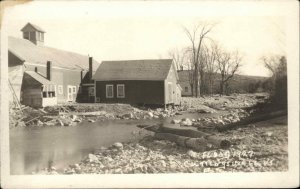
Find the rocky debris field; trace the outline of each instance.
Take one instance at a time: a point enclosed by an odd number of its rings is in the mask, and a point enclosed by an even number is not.
[[[75,123],[77,119],[91,121],[106,119],[151,119],[175,116],[171,123],[180,127],[184,127],[201,130],[210,134],[215,137],[230,141],[230,147],[225,149],[217,149],[202,151],[196,151],[186,147],[182,147],[173,142],[165,140],[159,140],[154,137],[153,133],[142,129],[135,134],[143,135],[148,135],[141,140],[127,143],[121,143],[117,142],[109,147],[101,147],[95,152],[88,154],[86,158],[76,164],[67,166],[64,170],[56,170],[54,165],[53,167],[45,168],[43,172],[37,174],[98,174],[113,173],[118,174],[129,173],[190,173],[213,172],[251,172],[284,171],[288,171],[288,153],[287,116],[280,117],[266,121],[248,124],[242,127],[223,131],[215,130],[216,126],[225,126],[228,124],[235,123],[254,114],[259,114],[253,108],[257,103],[264,102],[268,97],[264,94],[247,94],[231,96],[198,98],[182,98],[182,106],[172,109],[145,109],[133,107],[128,105],[109,104],[85,105],[73,105],[54,107],[42,110],[59,117],[53,120],[70,119]],[[179,115],[183,112],[197,112],[204,115],[197,118],[191,118],[185,117],[177,120],[175,115]]]
[[[246,117],[250,116],[250,114],[249,112],[242,109],[232,109],[228,111],[223,113],[220,115],[209,117],[203,117],[196,119],[183,118],[182,120],[174,119],[170,122],[173,124],[178,124],[181,126],[189,127],[190,126],[196,127],[199,129],[212,129],[216,127],[216,126],[220,126],[225,125],[231,123],[235,123]]]
[[[36,126],[40,127],[47,126],[74,126],[83,121],[93,122],[111,119],[156,119],[170,117],[180,114],[183,112],[198,113],[217,113],[222,111],[222,115],[218,117],[193,120],[187,118],[184,120],[173,120],[174,123],[179,123],[184,126],[188,126],[195,125],[204,127],[212,123],[215,124],[225,124],[229,122],[233,122],[238,121],[240,117],[247,116],[247,112],[242,109],[248,108],[268,98],[268,94],[235,94],[231,96],[224,96],[202,97],[198,98],[184,97],[183,96],[181,106],[176,106],[173,108],[162,109],[164,108],[154,108],[136,107],[126,104],[79,104],[79,103],[59,105],[37,109],[26,106],[24,106],[20,109],[10,106],[10,123],[9,121],[10,128],[29,126]]]
[[[225,149],[221,149],[198,152],[186,148],[180,147],[172,142],[164,140],[157,140],[150,136],[146,137],[140,141],[122,144],[118,142],[107,148],[102,146],[97,152],[90,154],[80,162],[74,165],[70,165],[60,172],[53,167],[44,170],[43,174],[106,174],[111,173],[115,174],[148,173],[191,173],[214,172],[259,172],[284,171],[288,171],[288,147],[287,122],[286,117],[279,117],[279,118],[267,121],[249,125],[245,127],[220,133],[216,133],[216,136],[226,138],[232,142],[231,148]]]
[[[216,110],[220,110],[237,109],[251,107],[260,102],[264,102],[265,100],[269,98],[269,95],[265,93],[259,93],[255,94],[233,94],[229,96],[219,96],[219,95],[200,97],[201,98],[186,97],[182,98],[182,105],[187,106],[187,107],[191,112],[191,110],[207,112],[215,112]]]
[[[61,105],[48,107],[37,109],[26,106],[22,106],[22,110],[17,109],[13,107],[10,108],[10,128],[18,127],[33,126],[43,127],[44,126],[75,126],[79,123],[83,121],[93,122],[106,120],[125,119],[153,119],[170,117],[176,115],[177,112],[182,111],[182,107],[177,107],[165,109],[161,108],[152,109],[148,108],[137,108],[127,104],[72,104],[68,105]]]

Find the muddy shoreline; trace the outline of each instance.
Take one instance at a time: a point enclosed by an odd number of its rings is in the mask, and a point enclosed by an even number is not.
[[[62,170],[57,170],[54,165],[50,165],[40,172],[36,172],[31,174],[100,174],[113,173],[117,174],[146,173],[188,173],[211,172],[245,172],[288,171],[287,152],[287,117],[285,116],[270,120],[247,125],[246,127],[219,132],[214,128],[241,121],[247,117],[259,114],[263,111],[258,104],[267,102],[268,94],[238,94],[229,96],[219,96],[195,98],[185,97],[182,98],[182,105],[178,107],[166,109],[159,108],[155,109],[140,107],[135,107],[123,104],[73,104],[46,108],[38,110],[33,110],[37,114],[30,113],[30,120],[35,115],[40,117],[30,122],[28,117],[22,120],[27,127],[31,127],[58,126],[62,127],[69,126],[74,126],[83,121],[93,122],[107,120],[127,120],[160,119],[169,118],[171,124],[187,128],[199,130],[212,134],[217,137],[231,141],[231,146],[227,149],[213,149],[199,152],[179,146],[173,142],[155,139],[151,133],[137,141],[121,143],[117,141],[111,146],[107,147],[103,146],[99,146],[99,150],[89,154],[78,163],[67,166]],[[174,119],[179,115],[185,115],[185,112],[203,114],[203,116],[196,118],[185,117],[181,119]],[[142,134],[146,130],[140,130],[137,135]],[[173,120],[169,117],[175,117]]]
[[[269,121],[253,124],[247,127],[215,134],[216,136],[230,140],[232,143],[231,147],[227,149],[215,149],[202,152],[199,152],[179,146],[175,143],[164,140],[157,140],[150,135],[145,137],[139,141],[123,143],[117,142],[109,147],[100,147],[98,151],[87,155],[82,161],[65,167],[63,171],[56,170],[55,165],[44,169],[40,174],[127,174],[140,173],[144,174],[153,173],[193,173],[216,172],[257,172],[288,171],[288,151],[287,147],[288,141],[287,132],[286,117],[280,117]]]

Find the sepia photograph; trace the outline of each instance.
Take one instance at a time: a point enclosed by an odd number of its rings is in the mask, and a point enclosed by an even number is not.
[[[291,187],[299,187],[299,3],[295,1],[148,1],[5,1],[1,3],[1,151],[1,188],[34,188],[104,187],[108,188],[143,187]]]

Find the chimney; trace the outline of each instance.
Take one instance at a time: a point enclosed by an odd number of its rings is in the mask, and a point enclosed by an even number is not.
[[[83,70],[81,70],[80,75],[81,81],[82,83],[83,77]]]
[[[51,61],[47,61],[46,76],[47,79],[50,80],[52,79],[52,62]]]
[[[38,72],[38,68],[36,66],[35,68],[35,72],[37,73]]]
[[[93,65],[92,67],[93,63],[93,58],[91,57],[89,57],[89,78],[90,82],[92,79],[93,67],[92,69]]]

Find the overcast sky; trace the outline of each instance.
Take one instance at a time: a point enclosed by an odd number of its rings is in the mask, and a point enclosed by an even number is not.
[[[217,23],[209,35],[226,49],[233,50],[238,49],[243,55],[243,65],[240,71],[241,74],[250,75],[268,76],[268,72],[259,60],[260,55],[271,53],[282,54],[286,53],[286,19],[285,15],[287,11],[284,3],[253,3],[229,2],[215,3],[210,1],[206,2],[177,2],[173,3],[167,2],[128,2],[124,3],[118,2],[97,2],[93,1],[87,2],[74,1],[70,2],[33,2],[15,6],[6,10],[3,25],[10,36],[22,37],[20,29],[28,22],[38,25],[46,31],[45,38],[45,45],[92,56],[98,61],[107,60],[169,58],[168,53],[171,49],[184,47],[190,44],[182,27],[191,28],[200,21],[205,21]]]

